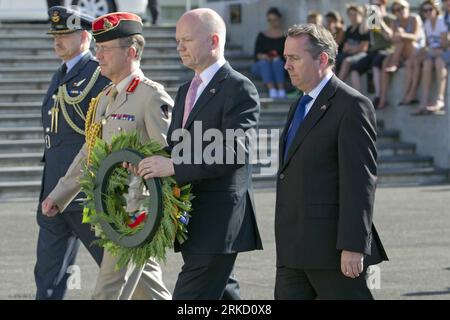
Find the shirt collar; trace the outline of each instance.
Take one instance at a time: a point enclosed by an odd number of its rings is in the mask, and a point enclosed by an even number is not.
[[[313,100],[317,100],[316,99],[322,90],[335,73],[331,72],[328,72],[322,79],[317,86],[308,93],[305,92],[305,96],[307,94],[313,98]]]
[[[80,60],[81,60],[83,56],[87,54],[89,50],[87,50],[79,54],[73,58],[66,62],[65,63],[67,67],[66,75]]]
[[[206,87],[220,68],[226,63],[225,57],[221,57],[214,63],[207,68],[199,74],[199,75],[202,80],[202,85]]]
[[[115,85],[119,95],[127,86],[128,86],[132,79],[138,76],[138,77],[142,78],[145,76],[140,68],[138,68],[125,78],[121,80],[118,84]]]

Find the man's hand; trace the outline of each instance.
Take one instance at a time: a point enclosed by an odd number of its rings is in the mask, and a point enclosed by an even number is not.
[[[57,205],[54,200],[50,198],[46,198],[42,203],[41,205],[42,213],[48,217],[52,217],[54,216],[60,211]]]
[[[148,179],[158,177],[164,177],[171,176],[175,174],[173,163],[172,159],[161,156],[152,156],[144,159],[139,163],[138,170],[138,175],[144,178],[144,179]]]
[[[364,257],[362,253],[356,252],[347,251],[343,250],[341,254],[341,270],[343,274],[347,277],[354,278],[358,277],[361,272],[362,274],[363,268],[363,263]]]
[[[125,168],[131,173],[132,173],[137,176],[138,176],[138,166],[133,165],[132,163],[126,162],[124,161],[122,165]]]

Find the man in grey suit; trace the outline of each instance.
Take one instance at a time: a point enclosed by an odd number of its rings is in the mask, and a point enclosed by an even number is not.
[[[277,194],[275,223],[277,263],[275,299],[373,299],[365,281],[366,267],[388,259],[372,222],[373,206],[377,175],[376,124],[374,107],[368,99],[338,79],[332,72],[338,47],[331,34],[324,27],[308,24],[289,28],[284,51],[286,62],[285,67],[289,74],[293,85],[305,93],[291,109],[280,141],[280,166],[277,178]]]
[[[239,154],[248,154],[245,144],[237,139],[224,140],[221,144],[223,153],[218,160],[208,164],[203,156],[209,143],[203,139],[206,131],[219,133],[225,138],[227,129],[244,131],[256,128],[260,110],[258,93],[251,81],[231,68],[224,58],[224,51],[226,35],[225,23],[217,13],[210,9],[196,9],[186,13],[177,22],[176,31],[177,49],[184,65],[196,72],[194,79],[180,87],[175,100],[172,119],[168,134],[168,143],[170,148],[178,148],[183,143],[189,147],[183,150],[182,156],[174,152],[171,159],[160,157],[150,157],[141,161],[138,173],[146,178],[156,177],[173,176],[180,185],[192,183],[195,198],[192,203],[193,208],[192,217],[187,227],[188,231],[188,240],[176,248],[182,253],[184,264],[178,278],[173,295],[174,299],[240,299],[238,282],[233,276],[233,268],[238,252],[263,249],[256,222],[251,176],[252,168],[248,161],[239,162]],[[179,141],[176,137],[182,127],[183,138],[190,136],[190,141]],[[233,161],[225,161],[226,154],[230,155]]]

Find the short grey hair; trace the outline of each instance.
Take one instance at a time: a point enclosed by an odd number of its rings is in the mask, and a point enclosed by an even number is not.
[[[133,46],[136,50],[136,57],[135,57],[137,61],[140,61],[141,59],[145,44],[145,39],[142,35],[138,34],[134,35],[132,35],[127,37],[119,38],[119,42],[120,46],[127,47],[131,47]]]
[[[303,24],[301,25],[295,25],[290,28],[287,32],[287,37],[291,37],[295,38],[305,36],[309,37],[309,48],[308,50],[315,59],[323,52],[327,54],[329,58],[328,63],[329,66],[333,66],[335,65],[338,46],[332,34],[324,27],[319,25],[313,24]]]

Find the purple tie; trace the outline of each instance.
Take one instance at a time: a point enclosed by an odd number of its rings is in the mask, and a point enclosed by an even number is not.
[[[183,121],[182,126],[184,127],[187,121],[189,115],[194,105],[196,96],[197,95],[197,91],[202,81],[201,79],[197,74],[192,80],[186,96],[185,103]]]

